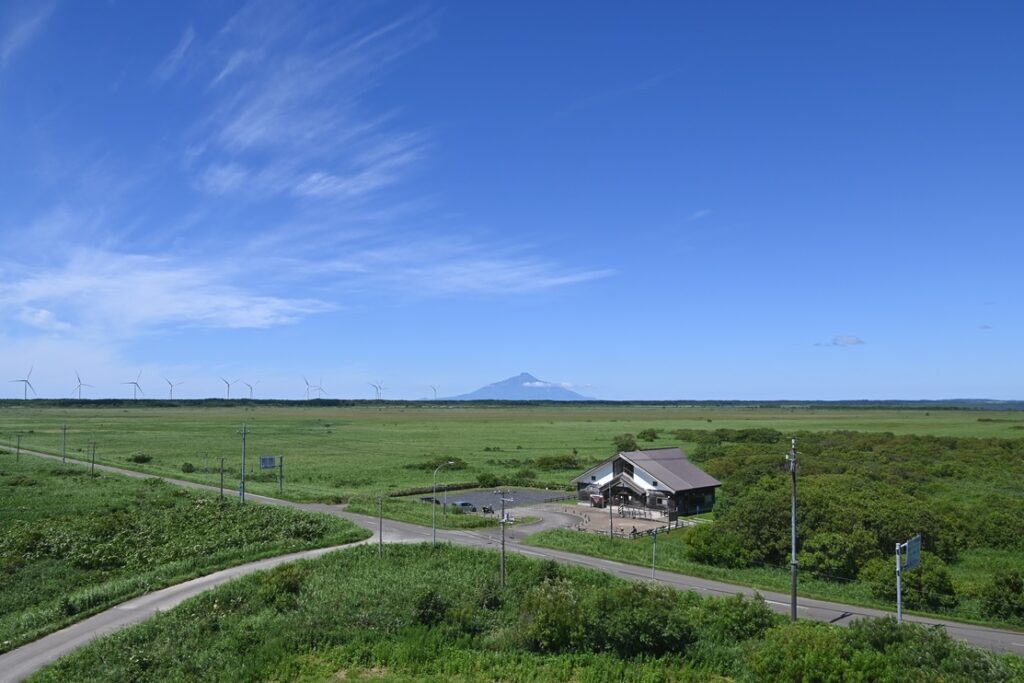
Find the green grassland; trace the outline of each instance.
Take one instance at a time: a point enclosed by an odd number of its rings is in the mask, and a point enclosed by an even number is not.
[[[1014,412],[959,410],[902,410],[633,405],[484,406],[460,404],[373,404],[342,406],[244,404],[222,407],[91,405],[52,407],[6,402],[0,408],[0,439],[11,443],[20,432],[23,446],[60,454],[62,449],[61,424],[68,424],[67,451],[70,457],[89,458],[90,443],[95,441],[97,462],[217,485],[220,459],[224,457],[226,487],[238,487],[242,422],[248,424],[249,491],[277,496],[277,472],[258,470],[259,454],[285,455],[283,497],[303,501],[341,501],[355,493],[373,495],[426,489],[432,484],[430,463],[456,457],[465,462],[461,469],[444,468],[437,481],[453,486],[477,484],[481,475],[493,475],[505,483],[532,483],[554,487],[565,486],[581,469],[614,453],[613,436],[652,428],[658,430],[768,427],[782,431],[835,429],[893,433],[1016,438],[1024,437],[1024,415]],[[575,467],[545,469],[543,458],[575,457]],[[137,452],[153,458],[147,463],[131,463],[127,458]],[[197,468],[191,475],[181,472],[185,462]],[[670,439],[655,445],[675,445]]]
[[[642,582],[627,582],[596,571],[510,556],[506,589],[497,584],[497,554],[462,547],[388,546],[380,557],[376,548],[355,548],[309,561],[291,563],[226,584],[139,625],[95,642],[38,673],[32,681],[179,681],[183,680],[288,681],[364,680],[541,681],[617,682],[622,681],[930,681],[1024,681],[1024,661],[983,652],[953,641],[941,631],[910,625],[898,628],[893,619],[862,621],[847,629],[809,622],[788,625],[761,601],[732,598],[707,599]]]
[[[383,517],[425,526],[436,524],[437,528],[458,529],[485,528],[499,525],[496,515],[486,516],[475,514],[465,514],[460,511],[449,510],[447,516],[442,509],[434,510],[434,506],[414,500],[386,497],[380,498],[376,497],[356,496],[350,500],[346,508],[350,512],[374,516],[383,513]],[[380,503],[384,503],[382,512],[378,507]],[[436,517],[431,516],[436,511]]]
[[[369,533],[345,520],[272,506],[256,505],[241,506],[235,501],[220,502],[216,496],[184,490],[156,480],[141,480],[103,473],[90,474],[86,468],[25,457],[16,462],[12,454],[5,454],[0,462],[0,570],[4,582],[0,597],[0,653],[139,594],[251,560],[306,549],[347,543],[367,537]]]
[[[219,459],[225,457],[227,490],[237,488],[242,422],[248,424],[250,464],[257,465],[260,453],[286,456],[284,497],[300,500],[351,501],[354,511],[375,515],[377,496],[429,491],[437,463],[455,461],[438,474],[438,484],[469,487],[484,482],[565,487],[582,469],[614,453],[613,436],[656,431],[641,447],[684,445],[692,459],[723,482],[715,512],[714,532],[691,542],[666,538],[662,567],[768,588],[785,589],[788,545],[788,480],[781,463],[791,434],[801,436],[801,585],[805,593],[863,604],[892,604],[861,572],[878,578],[877,563],[886,562],[894,543],[922,531],[934,573],[957,599],[943,602],[940,590],[918,608],[963,619],[1022,625],[1024,613],[1011,605],[1002,617],[983,609],[982,599],[997,572],[1011,572],[1024,566],[1024,414],[1015,411],[638,405],[505,405],[429,404],[293,405],[241,404],[232,406],[76,405],[50,406],[7,402],[0,406],[0,435],[21,433],[23,447],[61,453],[61,424],[68,424],[68,454],[81,459],[95,440],[98,462],[216,485]],[[387,496],[385,516],[429,525],[431,506]],[[610,552],[600,539],[549,534],[536,541],[592,554]],[[251,469],[248,490],[277,496],[276,473]],[[642,542],[614,547],[620,559],[645,564],[649,553]],[[483,517],[449,515],[451,528],[488,524]],[[129,461],[133,453],[152,458],[146,464]],[[185,462],[197,471],[182,472]]]

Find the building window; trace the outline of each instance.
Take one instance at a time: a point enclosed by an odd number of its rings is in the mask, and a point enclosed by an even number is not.
[[[656,487],[658,486],[658,482],[656,480],[652,480],[652,486]]]
[[[596,475],[591,475],[591,477],[590,477],[592,481],[596,481]]]

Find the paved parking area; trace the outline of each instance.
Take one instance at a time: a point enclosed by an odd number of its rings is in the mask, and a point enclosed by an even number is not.
[[[516,487],[508,489],[508,494],[504,497],[512,498],[514,502],[506,503],[506,508],[526,506],[574,497],[574,492],[554,490]],[[490,506],[497,511],[501,506],[500,497],[492,490],[478,490],[466,490],[448,491],[447,498],[449,505],[458,501],[470,502],[480,510],[485,506]],[[430,494],[422,494],[411,497],[417,500],[430,497]],[[444,495],[440,488],[437,494],[438,500],[444,500]]]

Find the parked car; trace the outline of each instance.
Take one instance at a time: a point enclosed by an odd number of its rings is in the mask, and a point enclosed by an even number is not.
[[[466,501],[456,501],[452,503],[451,502],[451,506],[463,512],[477,512],[477,507],[471,503]]]

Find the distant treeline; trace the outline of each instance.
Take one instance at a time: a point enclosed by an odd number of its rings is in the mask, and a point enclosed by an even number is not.
[[[287,407],[342,407],[373,406],[418,407],[493,407],[497,408],[565,406],[570,407],[592,406],[709,407],[812,409],[862,409],[959,410],[1024,411],[1024,400],[1001,401],[982,399],[798,401],[794,400],[762,401],[723,400],[619,401],[597,400],[582,401],[518,400],[503,401],[493,400],[386,400],[364,399],[221,399],[217,398],[168,400],[164,399],[128,399],[116,398],[94,399],[37,399],[0,399],[0,407],[19,406],[72,408],[77,407],[139,407],[154,408],[177,407],[241,407],[254,406]]]

